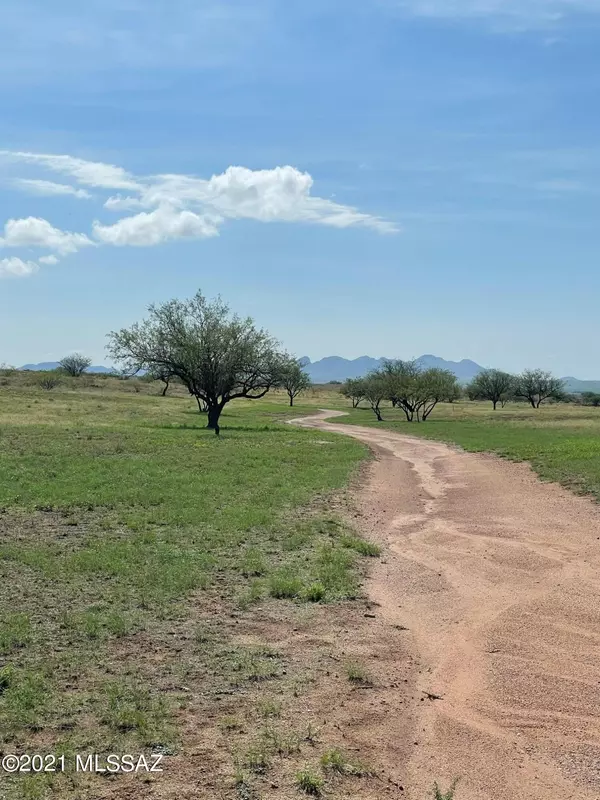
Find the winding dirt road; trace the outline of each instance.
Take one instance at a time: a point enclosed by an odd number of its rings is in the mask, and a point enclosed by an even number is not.
[[[527,465],[509,463],[490,456],[469,454],[440,443],[404,436],[387,430],[330,423],[340,412],[322,411],[318,416],[296,420],[294,424],[349,435],[368,444],[377,456],[357,500],[365,534],[383,542],[387,555],[370,580],[369,594],[387,623],[407,626],[407,644],[423,668],[417,676],[418,690],[430,695],[420,704],[413,752],[406,767],[405,796],[411,800],[427,798],[434,779],[448,783],[461,776],[456,800],[583,800],[600,798],[600,509],[588,499],[575,496],[556,485],[541,483]]]

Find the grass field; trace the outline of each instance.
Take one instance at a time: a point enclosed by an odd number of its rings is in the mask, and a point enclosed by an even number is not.
[[[5,753],[123,753],[164,754],[177,769],[166,780],[147,775],[149,797],[268,798],[268,786],[278,786],[276,797],[285,798],[312,791],[329,792],[332,771],[322,766],[339,743],[316,731],[312,707],[322,716],[346,705],[352,713],[353,676],[379,668],[349,657],[348,641],[340,637],[340,625],[364,646],[370,634],[359,603],[366,557],[378,555],[377,548],[357,536],[336,510],[336,498],[368,454],[362,446],[348,438],[295,428],[281,423],[323,407],[349,411],[341,423],[381,426],[530,462],[542,477],[600,497],[600,410],[567,405],[546,406],[537,411],[516,404],[494,413],[488,404],[466,402],[440,406],[425,424],[407,423],[400,412],[387,408],[380,424],[369,409],[352,409],[334,388],[314,388],[290,410],[285,396],[276,393],[259,402],[239,401],[225,408],[220,439],[204,429],[205,420],[179,386],[163,399],[158,384],[85,376],[45,392],[35,375],[0,376],[0,750]],[[68,771],[64,774],[26,775],[0,784],[1,800],[137,796],[127,775],[111,778]],[[372,780],[367,767],[361,780]]]
[[[336,420],[342,423],[386,427],[402,433],[450,442],[472,452],[491,452],[510,459],[530,462],[542,479],[560,482],[575,492],[588,493],[600,500],[600,409],[569,404],[546,405],[537,410],[523,404],[511,404],[494,412],[490,403],[476,402],[460,402],[438,406],[426,423],[407,423],[402,412],[390,407],[383,410],[384,422],[378,424],[372,411],[366,408],[352,409],[345,406],[350,415]]]
[[[361,557],[378,552],[354,535],[329,506],[330,494],[345,486],[367,452],[351,439],[298,429],[280,423],[291,416],[311,410],[318,398],[291,411],[282,397],[256,403],[238,402],[223,414],[221,438],[203,429],[205,422],[188,396],[160,397],[158,386],[89,379],[45,391],[21,376],[0,386],[0,750],[6,753],[162,753],[176,758],[198,746],[198,732],[187,730],[200,713],[211,720],[217,776],[240,797],[251,796],[251,779],[260,780],[274,745],[264,732],[265,719],[283,716],[287,700],[299,694],[302,682],[310,682],[310,664],[300,659],[294,668],[256,632],[253,608],[285,627],[319,614],[328,603],[345,603],[360,595]],[[121,796],[96,777],[69,773],[17,777],[0,786],[0,796],[19,798]],[[262,730],[259,746],[239,735],[233,749],[231,731],[243,728],[244,713],[252,721],[246,731]],[[207,777],[206,796],[220,796]],[[222,713],[233,701],[235,716]]]

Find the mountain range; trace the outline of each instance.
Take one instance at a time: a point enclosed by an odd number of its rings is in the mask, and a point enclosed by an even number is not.
[[[27,364],[20,367],[21,370],[30,371],[49,371],[57,369],[60,367],[59,362],[42,362],[37,364]],[[104,366],[90,366],[86,371],[89,373],[111,373],[115,369]]]
[[[301,358],[300,362],[314,384],[324,384],[336,381],[342,382],[349,378],[355,378],[362,377],[372,370],[380,367],[385,359],[364,356],[351,360],[336,356],[330,356],[314,362],[307,357]],[[424,369],[434,367],[449,370],[455,374],[461,383],[466,383],[470,381],[485,368],[470,359],[464,359],[458,362],[448,361],[431,354],[426,354],[417,359]],[[600,392],[600,380],[585,381],[569,376],[563,379],[567,392],[579,393],[587,391]],[[53,370],[59,367],[58,362],[43,362],[38,364],[26,364],[20,369],[42,371]],[[105,366],[91,366],[87,371],[91,373],[109,373],[114,370]]]
[[[344,381],[349,378],[357,378],[362,377],[372,370],[380,367],[386,359],[382,358],[377,359],[367,356],[363,356],[353,360],[349,360],[336,356],[331,356],[312,363],[308,357],[304,357],[300,362],[314,383],[327,383],[333,381]],[[468,382],[485,368],[468,359],[457,362],[447,361],[434,355],[426,354],[417,359],[424,369],[435,367],[452,371],[461,382]]]

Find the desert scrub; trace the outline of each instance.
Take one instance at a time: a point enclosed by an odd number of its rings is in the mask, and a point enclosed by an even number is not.
[[[297,772],[296,777],[296,783],[299,789],[308,795],[316,797],[320,797],[324,786],[324,781],[322,777],[311,769],[307,767]]]

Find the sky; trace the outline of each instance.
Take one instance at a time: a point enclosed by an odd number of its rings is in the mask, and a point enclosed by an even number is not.
[[[106,334],[141,319],[150,303],[194,295],[222,296],[235,312],[252,316],[297,356],[416,357],[424,353],[515,371],[537,367],[585,379],[600,378],[600,346],[595,335],[600,282],[600,45],[600,0],[252,0],[4,0],[0,42],[0,361],[11,365],[54,360],[78,350],[105,364]]]

